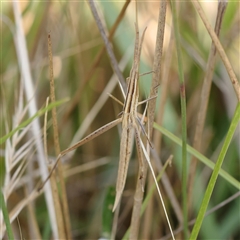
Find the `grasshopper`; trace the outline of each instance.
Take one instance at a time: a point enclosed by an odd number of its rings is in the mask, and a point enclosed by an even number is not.
[[[139,123],[144,132],[144,129],[139,119],[137,111],[137,106],[144,102],[148,101],[149,99],[139,103],[138,101],[139,93],[139,88],[138,84],[139,78],[139,67],[141,51],[143,41],[146,28],[144,30],[140,40],[139,35],[138,23],[135,24],[136,37],[134,51],[134,58],[132,67],[130,73],[130,75],[127,79],[127,92],[124,104],[123,105],[123,110],[120,114],[120,117],[96,130],[72,146],[66,149],[59,154],[55,163],[49,174],[49,176],[44,182],[40,188],[41,189],[49,178],[54,170],[61,157],[65,155],[69,152],[77,148],[98,136],[120,123],[122,123],[122,131],[120,147],[120,156],[118,172],[117,180],[116,185],[116,195],[113,210],[114,212],[119,203],[125,186],[128,168],[131,155],[132,151],[132,147],[135,136],[138,155],[139,161],[139,166],[142,173],[143,173],[143,159],[141,146],[140,142],[140,138]]]
[[[135,136],[137,149],[138,153],[139,161],[139,167],[142,168],[140,172],[143,172],[143,165],[142,160],[143,162],[142,151],[140,145],[140,134],[138,128],[138,115],[137,111],[139,92],[138,79],[139,81],[139,67],[141,51],[143,41],[146,28],[145,28],[139,43],[139,35],[138,24],[135,25],[136,31],[136,36],[134,54],[134,59],[132,69],[131,69],[129,78],[127,79],[128,85],[125,103],[124,103],[122,115],[121,120],[122,118],[122,133],[120,147],[120,156],[118,172],[116,187],[116,196],[113,211],[115,210],[120,200],[123,191],[125,186],[127,173],[128,168],[132,149],[134,134]]]

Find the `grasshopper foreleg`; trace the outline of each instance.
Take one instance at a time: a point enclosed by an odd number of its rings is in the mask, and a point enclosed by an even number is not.
[[[48,177],[46,179],[39,188],[38,190],[40,191],[44,186],[51,176],[57,165],[62,156],[66,155],[69,152],[77,148],[93,139],[98,136],[115,126],[122,121],[122,118],[119,118],[101,127],[90,134],[72,146],[61,152],[58,156],[55,163],[54,164],[50,172],[49,173]]]

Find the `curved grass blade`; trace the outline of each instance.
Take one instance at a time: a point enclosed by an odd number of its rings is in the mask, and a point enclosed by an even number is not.
[[[187,145],[187,152],[193,155],[203,163],[207,166],[212,169],[214,169],[215,165],[211,160],[206,157],[189,145]],[[181,139],[177,137],[166,129],[161,126],[157,125],[159,124],[154,123],[154,128],[161,132],[164,135],[180,146],[182,145],[182,141]],[[240,182],[238,181],[225,171],[222,169],[220,169],[219,174],[221,176],[231,184],[239,190],[240,190]]]
[[[9,218],[8,211],[6,206],[4,197],[2,191],[2,190],[1,188],[0,195],[0,199],[1,207],[3,215],[3,218],[6,225],[7,235],[8,233],[8,239],[9,239],[13,240],[14,238],[13,232],[12,229]]]
[[[191,234],[190,239],[197,239],[198,234],[203,221],[204,216],[206,212],[210,199],[220,171],[221,167],[222,164],[233,136],[238,125],[240,120],[240,103],[238,103],[230,126],[227,135],[216,163],[206,191],[199,211],[196,222],[193,229]]]
[[[0,144],[2,144],[15,133],[29,124],[36,118],[41,116],[42,115],[47,111],[49,111],[53,108],[58,106],[68,101],[68,99],[64,99],[52,103],[48,105],[48,106],[41,109],[35,114],[31,117],[23,122],[17,127],[10,132],[4,136],[0,138]]]
[[[102,214],[102,232],[101,237],[105,239],[110,239],[112,228],[113,218],[112,205],[115,199],[115,188],[113,187],[109,187],[107,191],[106,196],[104,200]]]

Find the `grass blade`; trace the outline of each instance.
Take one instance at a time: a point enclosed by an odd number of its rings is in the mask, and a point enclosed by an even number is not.
[[[115,191],[114,187],[109,187],[107,191],[105,199],[103,204],[102,217],[102,232],[101,237],[107,239],[109,239],[111,235],[112,225],[113,220],[112,205],[114,203],[115,197]]]
[[[68,101],[68,99],[64,99],[52,103],[48,105],[48,106],[41,109],[37,112],[33,116],[26,120],[17,127],[4,136],[0,138],[0,144],[2,144],[15,133],[21,129],[25,127],[32,122],[35,118],[39,117],[45,113],[46,111],[50,111],[53,107],[56,107],[62,104],[67,101]]]
[[[189,145],[187,145],[187,152],[193,155],[203,163],[207,166],[212,169],[214,169],[215,165],[211,160],[206,157]],[[154,124],[154,128],[161,132],[164,135],[180,146],[182,146],[182,140],[177,137],[173,134],[164,128],[155,123]],[[219,173],[220,175],[221,176],[231,184],[239,190],[240,190],[240,182],[235,179],[225,171],[222,169],[221,168]]]
[[[10,222],[7,208],[5,202],[5,200],[1,189],[0,194],[0,199],[1,207],[3,215],[3,218],[5,222],[7,231],[8,237],[9,240],[14,240],[14,237]]]
[[[191,234],[190,239],[197,239],[198,234],[203,221],[204,216],[214,188],[218,176],[224,159],[231,141],[236,129],[240,119],[240,103],[238,103],[229,129],[225,140],[223,146],[216,163],[211,177],[206,191],[199,211],[197,219]]]
[[[188,207],[187,200],[187,136],[186,115],[186,103],[185,84],[183,70],[183,65],[181,52],[180,45],[179,29],[178,25],[176,7],[176,3],[173,1],[171,1],[173,19],[174,33],[175,34],[178,63],[178,72],[180,84],[180,92],[181,106],[182,128],[182,195],[183,215],[184,235],[184,239],[188,239],[188,210],[187,205]]]

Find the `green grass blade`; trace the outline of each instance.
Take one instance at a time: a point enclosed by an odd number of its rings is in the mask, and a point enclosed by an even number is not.
[[[115,198],[115,188],[113,187],[109,187],[107,191],[107,193],[104,202],[103,206],[102,219],[102,232],[101,237],[106,239],[110,239],[112,229],[113,215],[112,208]]]
[[[5,202],[4,196],[3,195],[2,190],[1,188],[0,195],[0,202],[3,215],[3,218],[5,223],[8,236],[8,239],[10,240],[14,240],[14,237],[10,222],[7,208]]]
[[[153,194],[156,189],[156,185],[153,185],[150,190],[149,190],[147,195],[142,205],[141,210],[141,216],[142,216],[146,209],[148,203]],[[167,162],[164,165],[157,177],[157,181],[159,182],[168,165],[170,164],[170,159],[172,160],[172,156],[171,158],[169,158]]]
[[[156,191],[156,185],[153,185],[148,192],[148,193],[145,199],[144,200],[144,201],[141,208],[141,217],[145,211],[147,207],[147,205],[154,192],[155,189]],[[170,164],[170,157],[169,159],[164,165],[157,177],[157,181],[159,182],[168,165]],[[123,238],[121,239],[126,240],[129,238],[130,231],[130,228],[129,227],[125,234]]]
[[[211,196],[218,176],[224,159],[231,141],[236,129],[240,119],[240,104],[239,102],[236,109],[229,129],[227,135],[220,153],[216,163],[211,177],[206,191],[199,211],[196,222],[193,229],[191,234],[190,239],[197,239],[198,234],[203,221],[204,216],[206,212]]]
[[[203,163],[207,166],[212,169],[214,169],[215,165],[212,161],[203,155],[192,147],[188,145],[187,146],[187,152],[193,155]],[[182,140],[164,128],[155,123],[154,124],[154,128],[161,132],[164,135],[174,142],[180,146],[182,146]],[[232,185],[238,189],[239,191],[240,189],[240,182],[238,181],[221,168],[219,174]]]
[[[15,133],[32,122],[35,118],[39,117],[45,113],[45,112],[50,110],[54,107],[56,107],[68,101],[68,99],[64,99],[52,103],[48,105],[48,106],[41,109],[35,114],[31,117],[23,122],[17,127],[10,132],[4,136],[0,138],[0,144],[2,144]]]
[[[173,19],[173,23],[175,39],[177,53],[178,65],[178,73],[180,85],[181,114],[182,122],[182,199],[183,215],[184,237],[186,240],[188,237],[188,214],[187,193],[187,136],[186,115],[186,103],[185,84],[183,70],[183,64],[181,51],[180,44],[179,29],[178,22],[178,18],[176,9],[176,5],[175,1],[171,1],[172,13]]]

